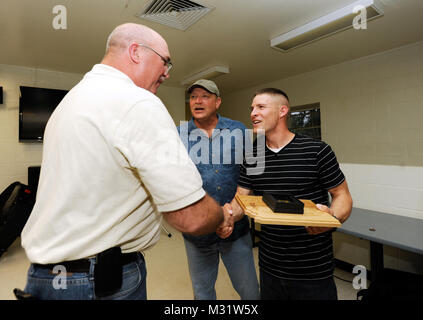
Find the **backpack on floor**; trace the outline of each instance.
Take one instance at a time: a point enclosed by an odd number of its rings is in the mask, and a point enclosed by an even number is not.
[[[28,186],[18,182],[14,182],[5,189],[0,195],[0,257],[16,239],[21,233],[29,217],[35,202],[35,197],[32,190]]]

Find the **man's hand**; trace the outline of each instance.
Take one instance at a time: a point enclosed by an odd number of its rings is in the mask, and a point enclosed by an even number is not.
[[[310,234],[312,235],[316,235],[330,230],[333,228],[329,227],[306,227],[306,231]],[[334,216],[334,214],[333,210],[326,206],[321,204],[316,204],[316,206],[319,210],[324,211]]]
[[[221,238],[224,239],[228,237],[232,234],[234,226],[234,222],[233,213],[231,205],[228,203],[222,207],[224,216],[224,220],[218,227],[216,231],[217,235]]]

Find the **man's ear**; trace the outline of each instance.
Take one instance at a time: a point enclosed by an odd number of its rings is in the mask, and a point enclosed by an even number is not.
[[[286,105],[282,105],[280,108],[280,116],[281,118],[285,116],[287,116],[287,115],[289,112],[289,107]]]
[[[140,56],[139,47],[140,46],[135,43],[132,43],[128,48],[130,60],[134,63],[139,64],[141,60]]]
[[[216,102],[216,110],[218,110],[221,104],[221,98],[219,97],[217,97]]]

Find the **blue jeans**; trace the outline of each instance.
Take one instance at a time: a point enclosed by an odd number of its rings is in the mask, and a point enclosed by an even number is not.
[[[135,261],[123,266],[123,271],[122,286],[120,290],[112,295],[100,298],[96,297],[94,290],[94,272],[95,258],[90,259],[90,268],[88,273],[67,273],[65,279],[62,273],[52,274],[51,270],[38,267],[32,263],[28,271],[27,284],[24,291],[41,300],[92,300],[96,299],[107,300],[146,300],[146,269],[144,259],[141,253],[138,253],[138,259]]]
[[[290,280],[277,278],[260,269],[260,277],[261,299],[264,300],[337,300],[337,289],[333,277],[321,280]]]
[[[195,300],[216,300],[215,283],[217,278],[219,261],[219,253],[227,270],[233,286],[240,296],[242,300],[256,300],[260,299],[259,289],[252,248],[251,238],[249,233],[232,242],[218,242],[206,247],[199,247],[184,238],[187,254],[188,262]]]

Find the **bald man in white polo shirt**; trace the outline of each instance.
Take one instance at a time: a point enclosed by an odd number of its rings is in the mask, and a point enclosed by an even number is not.
[[[38,299],[146,299],[146,271],[142,251],[156,243],[159,237],[162,217],[181,232],[197,235],[213,232],[223,221],[222,208],[202,190],[202,180],[179,138],[175,125],[164,105],[155,94],[161,83],[169,77],[169,71],[172,66],[166,41],[155,31],[139,24],[124,24],[116,28],[108,37],[106,55],[65,97],[53,113],[46,127],[40,177],[36,203],[22,234],[22,244],[31,263],[25,292]],[[58,283],[58,274],[63,282]]]

